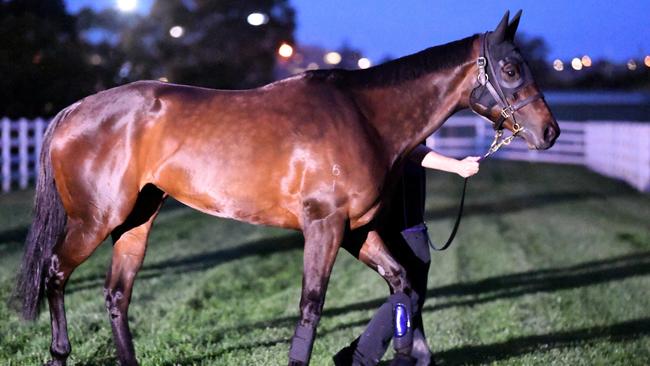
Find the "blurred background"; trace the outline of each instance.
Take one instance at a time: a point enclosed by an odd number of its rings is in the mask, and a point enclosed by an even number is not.
[[[363,1],[351,3],[345,1],[271,0],[266,1],[134,0],[3,0],[0,4],[0,68],[3,76],[0,82],[0,116],[14,118],[48,117],[82,97],[107,88],[141,79],[152,79],[217,88],[251,88],[308,69],[329,67],[364,68],[429,47],[493,29],[506,9],[525,9],[517,40],[539,82],[552,101],[577,104],[616,101],[625,107],[635,103],[639,109],[624,108],[615,115],[642,121],[649,111],[647,95],[641,92],[650,90],[650,23],[647,18],[650,5],[642,1],[622,1],[613,6],[607,1],[565,3],[559,0],[539,1],[492,1],[479,6],[448,1],[414,1],[407,3]],[[597,110],[608,118],[612,115],[610,109]],[[581,111],[587,115],[570,118],[592,117],[591,111]],[[556,96],[552,91],[569,91]],[[560,117],[566,116],[561,108]]]

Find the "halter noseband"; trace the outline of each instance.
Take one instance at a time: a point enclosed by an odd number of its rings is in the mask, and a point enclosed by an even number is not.
[[[479,56],[477,60],[478,74],[477,78],[479,85],[475,88],[470,97],[470,107],[472,111],[482,117],[484,117],[473,108],[474,92],[479,88],[485,88],[496,102],[501,108],[499,119],[495,122],[489,120],[496,132],[494,140],[488,152],[485,156],[486,157],[497,151],[501,146],[509,144],[523,129],[517,122],[514,113],[538,99],[544,99],[543,95],[539,93],[518,101],[512,104],[509,103],[500,83],[497,74],[494,69],[494,63],[489,52],[488,33],[481,34],[481,44]],[[503,124],[508,118],[512,118],[513,124],[513,134],[500,142],[498,141],[503,133]],[[519,90],[527,85],[525,82],[516,89]],[[494,79],[498,81],[494,84],[490,79]]]

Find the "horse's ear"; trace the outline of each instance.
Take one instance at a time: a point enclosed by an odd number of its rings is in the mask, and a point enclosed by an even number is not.
[[[507,28],[508,28],[509,12],[510,11],[506,11],[503,17],[500,22],[497,26],[493,33],[492,38],[492,39],[495,43],[499,43],[505,40]]]
[[[520,20],[522,14],[522,10],[520,9],[515,15],[508,26],[506,32],[506,39],[511,40],[509,41],[514,41],[515,34],[517,30]]]

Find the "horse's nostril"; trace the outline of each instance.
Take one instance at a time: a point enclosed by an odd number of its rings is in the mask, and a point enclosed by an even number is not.
[[[546,142],[552,142],[556,135],[556,133],[555,129],[551,126],[547,126],[544,132],[544,137]]]

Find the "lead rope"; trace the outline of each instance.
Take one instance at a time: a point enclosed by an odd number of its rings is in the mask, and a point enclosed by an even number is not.
[[[458,230],[462,217],[466,193],[469,177],[465,177],[463,182],[463,186],[459,205],[455,222],[450,235],[444,245],[440,247],[435,246],[429,238],[428,241],[430,248],[436,251],[442,251],[448,248],[452,243]],[[495,137],[491,145],[486,154],[483,155],[478,161],[479,163],[486,159],[497,151],[503,146],[510,144],[520,130],[516,130],[512,135],[498,142],[503,133],[501,129],[495,133]],[[405,212],[405,219],[406,217],[406,210]]]

